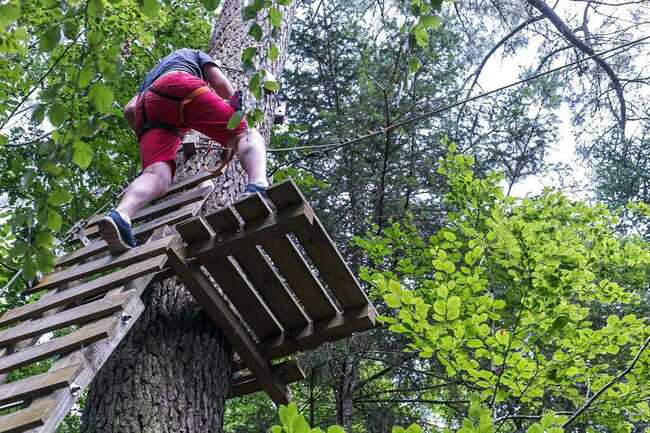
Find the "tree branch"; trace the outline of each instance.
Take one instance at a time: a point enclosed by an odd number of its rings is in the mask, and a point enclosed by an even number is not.
[[[553,10],[542,0],[528,0],[529,3],[543,14],[549,20],[564,37],[568,41],[581,51],[588,55],[603,69],[610,79],[612,86],[615,90],[620,104],[620,113],[619,124],[624,138],[625,136],[626,114],[626,104],[622,86],[616,74],[609,64],[600,56],[596,54],[592,48],[579,38],[575,34]]]

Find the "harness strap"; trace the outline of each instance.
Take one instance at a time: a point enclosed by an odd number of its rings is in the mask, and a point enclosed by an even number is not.
[[[209,86],[203,86],[196,89],[190,93],[183,99],[181,101],[179,108],[179,122],[182,127],[186,127],[184,111],[186,105],[193,101],[197,97],[211,90]]]

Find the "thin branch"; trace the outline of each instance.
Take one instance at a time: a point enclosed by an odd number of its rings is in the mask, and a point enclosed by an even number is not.
[[[566,428],[570,424],[584,412],[597,398],[609,388],[615,384],[620,381],[632,370],[642,354],[647,348],[650,344],[650,335],[644,343],[637,353],[635,357],[628,367],[618,376],[611,380],[597,391],[590,399],[586,401],[584,405],[577,410],[562,426],[562,428]]]

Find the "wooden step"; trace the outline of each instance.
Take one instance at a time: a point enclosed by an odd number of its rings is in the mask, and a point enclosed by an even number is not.
[[[174,225],[182,221],[197,215],[203,205],[203,201],[195,203],[191,203],[181,208],[157,218],[133,227],[133,233],[136,239],[140,242],[146,239],[152,234],[154,230],[165,225]],[[64,256],[61,260],[57,262],[57,265],[67,264],[68,265],[79,261],[87,257],[101,253],[107,250],[107,246],[105,242],[101,241],[97,241],[91,243],[68,255]],[[95,225],[84,232],[89,239],[99,238],[99,226]]]
[[[37,336],[50,331],[63,328],[70,325],[82,323],[107,316],[119,311],[123,308],[123,304],[127,302],[134,293],[130,291],[112,295],[108,297],[45,317],[19,324],[4,331],[0,332],[0,347],[4,347],[31,337]]]
[[[168,237],[140,245],[120,255],[104,257],[91,262],[74,267],[68,268],[59,272],[45,276],[38,284],[31,288],[24,290],[24,293],[29,294],[48,289],[101,272],[120,267],[125,266],[165,253],[171,244],[178,241],[178,236],[168,236]]]
[[[157,272],[163,269],[167,259],[167,255],[163,255],[135,263],[127,267],[59,292],[53,294],[52,296],[44,297],[33,303],[18,307],[8,311],[0,318],[0,326],[5,326],[12,323],[35,317],[50,309],[76,302],[104,293],[113,288],[144,275],[154,272]]]
[[[115,325],[114,321],[110,318],[106,318],[94,323],[88,324],[77,330],[63,336],[55,338],[35,346],[31,346],[23,350],[0,357],[0,374],[6,373],[41,360],[49,358],[55,355],[62,355],[110,336]]]
[[[44,425],[54,407],[54,402],[50,401],[43,401],[31,405],[28,407],[4,416],[0,417],[0,433],[19,433],[30,429],[37,428]]]
[[[199,188],[188,191],[176,197],[159,202],[158,203],[144,208],[137,212],[131,219],[131,224],[136,224],[147,219],[160,217],[172,211],[192,203],[203,200],[209,195],[213,188],[209,187],[210,188]],[[86,228],[94,227],[105,214],[99,214],[89,219],[86,224]]]
[[[6,384],[0,386],[0,405],[13,402],[39,397],[47,394],[52,391],[63,388],[70,387],[77,376],[83,368],[83,364],[76,364],[71,366],[44,373]]]

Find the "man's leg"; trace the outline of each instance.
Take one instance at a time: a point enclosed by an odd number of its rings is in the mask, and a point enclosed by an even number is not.
[[[264,139],[257,129],[253,128],[247,128],[249,129],[235,136],[228,142],[228,146],[233,148],[237,152],[240,161],[249,178],[249,184],[253,184],[262,187],[267,187],[268,183],[266,171],[266,152]]]
[[[165,194],[169,189],[172,179],[172,169],[169,162],[164,161],[160,161],[146,167],[140,176],[133,181],[128,187],[124,195],[116,209],[122,213],[127,215],[129,219],[150,202]]]
[[[160,161],[147,166],[141,175],[132,182],[127,189],[118,207],[111,211],[99,221],[99,227],[102,238],[107,243],[109,251],[112,255],[122,253],[135,246],[136,242],[131,229],[131,219],[136,213],[150,202],[167,192],[171,183],[172,175],[172,167],[170,162]]]

